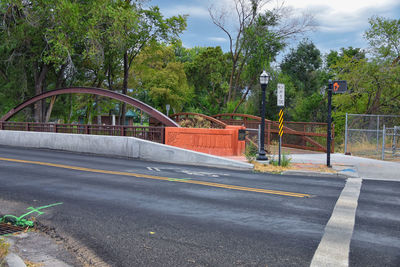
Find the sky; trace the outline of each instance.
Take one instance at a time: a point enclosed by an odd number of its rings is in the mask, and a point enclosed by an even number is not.
[[[367,48],[368,44],[363,37],[364,32],[369,28],[368,18],[375,16],[380,16],[393,19],[400,19],[400,0],[333,0],[284,0],[284,6],[292,9],[293,16],[299,15],[305,13],[312,14],[316,25],[314,30],[298,37],[296,40],[290,40],[288,48],[296,46],[298,42],[304,38],[310,39],[323,54],[327,53],[331,50],[338,50],[342,47],[351,47]],[[197,46],[220,46],[226,53],[229,49],[229,43],[226,34],[214,25],[211,20],[208,9],[212,5],[221,7],[228,12],[232,11],[231,5],[234,0],[150,0],[148,5],[155,5],[159,6],[162,13],[165,17],[177,15],[188,15],[188,24],[187,28],[181,36],[184,47],[191,48]],[[274,7],[278,3],[282,3],[282,0],[271,0],[268,7]],[[288,53],[287,49],[282,53]]]

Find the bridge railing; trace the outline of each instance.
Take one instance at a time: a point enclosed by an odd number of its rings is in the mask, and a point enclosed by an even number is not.
[[[284,133],[282,138],[283,146],[307,150],[326,152],[327,123],[309,122],[296,122],[284,121],[283,128]],[[244,114],[220,114],[212,116],[229,125],[242,125],[249,129],[258,129],[260,124],[261,119],[260,117]],[[277,121],[265,120],[265,145],[268,147],[274,143],[277,143],[279,139],[278,130],[279,123]],[[249,133],[247,136],[253,140],[257,140],[257,133]],[[334,152],[334,129],[333,127],[332,134],[331,152]]]
[[[73,124],[63,124],[45,123],[23,122],[7,122],[0,122],[0,130],[30,131],[39,132],[69,133],[74,134],[108,135],[113,136],[126,136],[140,138],[146,140],[160,143],[164,143],[164,127],[140,126],[110,125],[95,125]]]

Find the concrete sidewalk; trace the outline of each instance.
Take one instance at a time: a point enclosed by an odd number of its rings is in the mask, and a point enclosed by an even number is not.
[[[360,177],[364,179],[394,181],[400,181],[400,162],[393,162],[364,158],[353,156],[349,156],[342,154],[336,153],[331,155],[331,161],[332,169],[338,171],[338,173],[351,177]],[[326,154],[294,154],[289,156],[292,158],[292,163],[319,164],[326,164]]]

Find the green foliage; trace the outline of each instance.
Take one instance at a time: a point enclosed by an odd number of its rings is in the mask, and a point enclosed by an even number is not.
[[[296,49],[291,49],[290,53],[284,57],[282,64],[280,66],[283,72],[290,76],[298,92],[303,92],[305,96],[312,94],[318,91],[322,84],[319,75],[318,71],[322,64],[322,61],[320,52],[316,47],[313,42],[308,40],[304,40],[300,42]]]
[[[176,16],[166,19],[159,8],[143,5],[142,1],[106,0],[82,1],[60,0],[43,0],[33,1],[5,0],[0,3],[0,113],[4,114],[13,107],[36,94],[63,87],[78,86],[103,87],[131,95],[165,112],[165,104],[171,104],[171,112],[190,111],[211,115],[226,112],[233,112],[260,115],[261,91],[258,78],[263,67],[272,75],[266,93],[266,118],[277,120],[278,109],[276,105],[276,83],[285,83],[286,106],[285,120],[306,121],[326,121],[326,95],[321,94],[329,79],[346,79],[350,89],[348,93],[333,96],[333,116],[339,138],[343,128],[344,113],[391,114],[400,112],[400,20],[375,17],[369,19],[370,27],[365,34],[372,56],[359,48],[350,47],[330,52],[326,58],[326,66],[322,66],[321,53],[311,40],[303,40],[285,56],[280,69],[269,66],[285,46],[288,36],[305,30],[300,28],[286,29],[282,25],[282,14],[274,10],[260,10],[261,0],[243,1],[238,19],[238,32],[231,32],[222,21],[225,10],[221,10],[222,17],[214,16],[212,21],[228,34],[227,38],[232,42],[232,49],[226,53],[219,47],[204,47],[184,48],[178,37],[186,27],[186,16]],[[76,95],[57,97],[52,120],[61,119],[65,122],[72,122],[84,117],[86,122],[98,114],[123,111],[120,103],[107,99]],[[26,109],[12,119],[25,121],[40,119],[38,110],[41,104]]]
[[[288,110],[288,112],[294,121],[305,121],[322,122],[326,121],[327,115],[327,105],[324,97],[319,93],[313,93],[312,95],[306,96],[296,97],[294,107]]]
[[[185,64],[185,69],[189,84],[194,87],[194,95],[192,101],[192,105],[199,105],[205,114],[216,114],[222,111],[224,102],[224,98],[228,92],[228,82],[227,84],[229,65],[228,56],[224,53],[220,47],[208,47],[196,54],[193,59]]]
[[[338,65],[343,71],[338,78],[346,80],[351,91],[349,95],[338,96],[333,100],[333,104],[337,107],[337,110],[359,113],[374,114],[386,114],[390,112],[398,112],[400,103],[400,82],[398,78],[400,73],[400,66],[394,66],[389,63],[379,61],[355,60],[345,57]]]
[[[192,89],[188,85],[183,63],[176,61],[174,54],[173,48],[154,43],[153,45],[146,48],[136,59],[137,64],[133,67],[130,82],[130,84],[134,86],[138,92],[145,92],[149,97],[148,102],[161,111],[166,112],[166,104],[170,104],[171,108],[176,112],[180,112],[193,95]]]
[[[400,66],[398,63],[399,52],[400,20],[392,20],[379,17],[374,17],[369,19],[370,27],[365,33],[365,37],[369,43],[375,57],[367,59],[364,52],[359,49],[342,49],[342,53],[333,61],[334,53],[330,52],[330,68],[335,70],[337,79],[347,80],[349,92],[344,94],[333,96],[333,115],[335,126],[336,138],[336,142],[340,143],[344,140],[345,117],[345,113],[364,114],[396,114],[400,112]]]
[[[249,143],[246,143],[245,154],[245,158],[246,156],[247,161],[251,162],[255,160],[258,152],[258,148],[251,142],[247,142]]]
[[[288,154],[284,153],[282,153],[281,158],[281,166],[284,167],[288,167],[290,165],[291,159]],[[272,156],[270,162],[273,166],[279,166],[279,161],[278,157],[280,156]]]
[[[400,19],[390,19],[376,16],[369,19],[370,28],[365,32],[365,37],[369,43],[375,54],[377,58],[382,57],[385,59],[393,60],[397,59],[397,62],[399,62],[400,52]]]
[[[326,56],[327,66],[328,68],[333,69],[339,62],[345,58],[345,57],[355,59],[353,60],[358,60],[365,59],[366,55],[365,51],[360,48],[354,48],[351,46],[347,48],[342,48],[341,47],[340,52],[331,50],[329,54]],[[340,71],[340,69],[337,70]]]

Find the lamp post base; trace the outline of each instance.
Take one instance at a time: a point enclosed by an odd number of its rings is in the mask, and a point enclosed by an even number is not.
[[[256,158],[257,161],[268,161],[268,157],[266,155],[265,151],[260,151]]]

